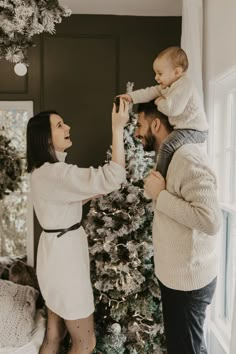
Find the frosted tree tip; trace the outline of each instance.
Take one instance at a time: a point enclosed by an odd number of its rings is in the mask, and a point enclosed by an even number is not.
[[[134,83],[132,82],[127,82],[126,87],[126,92],[128,93],[133,91],[133,89]]]

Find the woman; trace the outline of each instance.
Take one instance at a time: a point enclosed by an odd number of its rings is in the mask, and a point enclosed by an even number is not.
[[[46,303],[48,314],[47,329],[39,354],[58,354],[60,343],[68,329],[72,341],[72,345],[69,354],[87,354],[92,352],[95,346],[95,340],[93,320],[94,307],[92,290],[90,281],[87,236],[81,224],[83,202],[100,194],[106,194],[118,189],[125,180],[125,161],[123,137],[123,129],[128,120],[128,103],[121,101],[118,113],[113,106],[112,117],[112,129],[113,133],[112,150],[112,161],[100,168],[81,168],[64,162],[66,155],[65,150],[72,145],[70,138],[70,128],[56,112],[41,112],[29,120],[27,128],[27,154],[28,172],[30,172],[31,190],[34,208],[38,219],[43,231],[40,237],[37,258],[37,273],[40,288]]]

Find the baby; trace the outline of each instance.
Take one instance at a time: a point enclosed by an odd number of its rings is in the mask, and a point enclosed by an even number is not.
[[[193,83],[186,75],[188,67],[188,59],[184,50],[178,47],[169,47],[160,53],[154,61],[153,66],[155,74],[155,79],[158,85],[120,95],[124,99],[130,102],[137,103],[141,103],[148,102],[154,99],[157,106],[158,110],[168,116],[170,124],[175,128],[168,136],[160,147],[158,155],[156,170],[160,172],[165,179],[169,164],[175,151],[184,144],[193,143],[203,143],[206,139],[208,126],[204,110],[203,103]]]

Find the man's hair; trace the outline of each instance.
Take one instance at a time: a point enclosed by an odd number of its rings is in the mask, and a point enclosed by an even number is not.
[[[154,100],[151,100],[153,101],[138,104],[137,111],[137,113],[141,113],[143,112],[145,116],[145,119],[153,120],[157,118],[159,119],[168,132],[170,132],[173,130],[173,126],[171,125],[170,124],[167,116],[158,110],[156,105],[154,102]]]
[[[46,162],[54,163],[58,161],[52,141],[50,118],[51,114],[59,114],[55,111],[51,110],[52,111],[44,111],[39,113],[34,116],[28,121],[26,134],[27,136],[27,153],[26,151],[27,159],[27,172],[32,172],[36,168],[40,167]]]
[[[183,68],[183,72],[187,71],[189,65],[188,58],[186,53],[182,48],[173,46],[166,48],[166,49],[159,53],[156,59],[159,59],[165,56],[168,60],[169,59],[172,64],[174,68],[179,67]]]

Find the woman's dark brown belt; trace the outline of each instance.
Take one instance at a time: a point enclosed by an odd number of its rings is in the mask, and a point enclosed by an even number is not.
[[[47,230],[49,229],[43,229],[44,232],[49,233],[54,233],[59,232],[59,235],[58,233],[57,237],[61,237],[62,236],[69,231],[75,230],[79,228],[83,224],[80,222],[77,223],[67,228],[63,229],[53,229]]]

